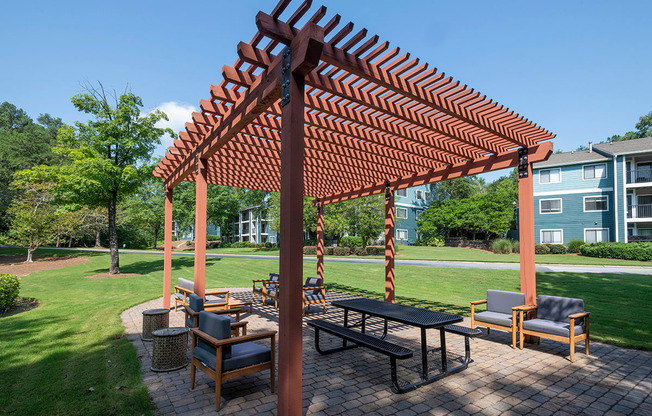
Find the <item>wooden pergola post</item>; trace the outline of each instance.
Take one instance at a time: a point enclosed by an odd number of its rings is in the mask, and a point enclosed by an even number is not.
[[[319,201],[317,204],[317,224],[316,228],[317,240],[317,278],[321,279],[323,285],[324,281],[324,216],[324,207]]]
[[[195,225],[195,245],[194,268],[194,293],[203,298],[205,297],[206,243],[207,211],[207,160],[202,158],[197,158],[198,172],[196,175],[196,202]]]
[[[395,227],[394,204],[394,193],[387,184],[385,199],[385,301],[393,303],[395,302],[395,267],[394,263],[395,253]]]
[[[536,305],[535,235],[534,216],[533,181],[531,163],[527,163],[527,158],[519,170],[518,188],[519,198],[519,229],[520,251],[520,280],[521,290],[525,295],[526,304]]]
[[[171,277],[172,247],[173,210],[173,188],[169,187],[166,187],[164,230],[164,280],[163,303],[163,308],[170,309]]]

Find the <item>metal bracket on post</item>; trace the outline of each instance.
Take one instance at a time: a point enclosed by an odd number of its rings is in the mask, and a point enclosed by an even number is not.
[[[529,165],[528,158],[528,148],[522,148],[518,150],[518,175],[519,179],[528,177],[528,169]]]
[[[391,182],[387,181],[385,183],[386,190],[385,188],[385,201],[389,201],[391,198],[391,194],[390,183]]]
[[[199,173],[199,154],[196,154],[195,157],[195,161],[196,165],[195,170],[195,174],[198,175]]]
[[[322,209],[321,203],[319,198],[316,199],[317,203],[316,205],[317,207],[317,211],[319,215],[321,213],[321,209]]]
[[[291,49],[288,45],[283,51],[282,70],[282,106],[284,106],[290,102],[290,87],[291,65]]]

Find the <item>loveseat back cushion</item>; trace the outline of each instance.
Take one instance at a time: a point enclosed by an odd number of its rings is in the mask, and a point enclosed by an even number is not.
[[[200,312],[204,310],[204,302],[202,298],[197,295],[193,293],[189,295],[188,300],[190,310],[191,309],[195,312]]]
[[[178,280],[178,286],[185,289],[190,290],[188,291],[194,292],[194,282],[186,279],[180,278]]]
[[[308,277],[305,282],[304,287],[318,287],[322,286],[322,279],[313,277]],[[317,290],[309,291],[305,291],[306,296],[307,295],[321,295],[321,289],[315,289]]]
[[[543,295],[539,295],[537,303],[537,318],[557,322],[569,322],[569,315],[585,311],[584,310],[584,301],[581,299],[561,297]]]
[[[199,315],[199,330],[219,340],[227,339],[231,337],[231,321],[228,316],[216,315],[206,311],[202,311]],[[216,355],[216,348],[200,339],[199,338],[196,348],[201,350],[200,354],[206,353],[215,357]],[[231,354],[231,346],[222,347],[222,355],[223,359],[230,358]]]
[[[487,311],[502,313],[512,315],[512,307],[524,305],[525,303],[525,294],[521,293],[497,290],[487,290]]]

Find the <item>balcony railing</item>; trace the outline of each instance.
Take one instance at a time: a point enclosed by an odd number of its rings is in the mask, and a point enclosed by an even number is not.
[[[638,204],[636,205],[628,205],[627,218],[652,218],[652,204]]]
[[[651,235],[633,236],[629,235],[631,236],[628,236],[628,242],[652,242],[652,237]]]
[[[652,182],[652,167],[643,167],[645,168],[640,168],[633,170],[627,170],[627,183],[647,183]]]

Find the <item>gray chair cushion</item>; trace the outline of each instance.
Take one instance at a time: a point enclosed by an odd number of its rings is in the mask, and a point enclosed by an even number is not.
[[[184,293],[182,293],[176,292],[174,295],[175,298],[182,301],[184,300]]]
[[[261,286],[257,286],[252,289],[256,292],[261,292],[263,291],[263,287]]]
[[[308,277],[305,282],[304,287],[313,287],[322,286],[322,279],[313,277]],[[309,291],[305,291],[306,297],[309,295],[321,295],[321,291],[322,290],[318,289],[317,290]]]
[[[477,313],[474,316],[476,321],[489,323],[499,325],[510,327],[512,326],[512,317],[511,312],[508,314],[489,311]]]
[[[186,326],[189,328],[193,328],[194,326],[193,317],[191,316],[189,316],[188,320],[187,318]]]
[[[188,291],[194,292],[194,282],[186,279],[180,278],[178,280],[178,286],[185,289],[190,290]]]
[[[566,322],[559,322],[542,319],[536,318],[538,319],[524,320],[523,324],[523,328],[529,330],[567,337],[569,336],[570,330],[570,323]],[[584,333],[584,327],[581,325],[574,325],[574,335],[578,335]]]
[[[230,327],[231,321],[228,316],[216,315],[202,310],[199,315],[199,330],[219,340],[227,339],[231,337],[231,329]],[[196,347],[193,352],[194,356],[203,361],[203,359],[196,355],[198,353],[203,357],[209,355],[213,355],[213,363],[215,360],[216,349],[214,347],[200,339],[199,339]],[[224,358],[230,358],[231,354],[231,346],[222,347],[222,354]]]
[[[205,305],[212,304],[226,303],[226,299],[222,297],[213,295],[208,295],[207,297],[206,295],[206,300]]]
[[[260,363],[266,362],[271,360],[271,353],[270,349],[264,347],[251,342],[237,344],[232,346],[232,350],[230,358],[226,358],[222,360],[222,371],[230,371]],[[215,370],[216,366],[216,358],[215,351],[211,354],[203,350],[196,348],[193,355],[211,369]]]
[[[512,292],[496,290],[487,290],[487,311],[502,313],[511,315],[512,311],[512,307],[524,305],[525,303],[525,294],[516,292]]]
[[[204,302],[202,298],[197,295],[193,293],[189,295],[188,300],[189,307],[195,312],[200,312],[204,310]]]
[[[272,282],[278,282],[280,279],[280,277],[278,273],[270,273],[269,276],[268,280]]]
[[[321,293],[315,294],[310,294],[306,293],[305,298],[308,301],[320,301],[324,299],[323,295]]]
[[[569,315],[585,311],[584,310],[584,301],[580,299],[540,295],[539,294],[537,304],[537,318],[557,322],[569,322]]]

